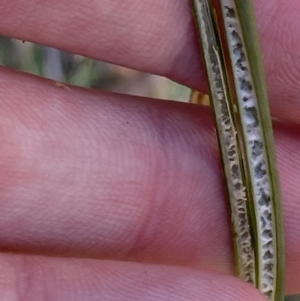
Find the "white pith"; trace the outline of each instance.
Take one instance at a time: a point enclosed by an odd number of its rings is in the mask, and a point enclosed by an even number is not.
[[[257,224],[257,242],[258,248],[256,254],[259,268],[257,277],[259,289],[271,300],[274,299],[276,268],[276,255],[274,251],[276,248],[276,238],[273,234],[273,227],[274,215],[271,198],[270,181],[268,175],[268,169],[265,152],[264,140],[261,128],[261,122],[257,107],[257,98],[253,86],[253,82],[238,18],[233,0],[221,0],[223,15],[228,42],[230,53],[239,106],[239,109],[242,122],[244,135],[246,142],[246,151],[248,155],[248,163],[253,189],[254,206]]]

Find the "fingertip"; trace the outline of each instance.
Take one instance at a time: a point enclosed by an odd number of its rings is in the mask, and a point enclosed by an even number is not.
[[[52,258],[40,256],[32,256],[1,254],[0,261],[2,268],[0,272],[0,300],[31,301],[41,300],[54,301],[61,301],[65,300],[80,301],[84,300],[137,301],[197,301],[201,300],[220,301],[267,301],[255,288],[232,276],[201,272],[194,269],[157,265],[124,262],[81,259]]]

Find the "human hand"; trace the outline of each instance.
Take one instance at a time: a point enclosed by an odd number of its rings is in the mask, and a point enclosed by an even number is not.
[[[212,117],[208,109],[191,105],[97,92],[75,87],[63,89],[50,81],[2,68],[0,74],[1,106],[0,114],[1,144],[0,194],[1,206],[0,217],[1,277],[0,300],[140,300],[265,300],[255,289],[233,277],[233,266],[230,229]],[[154,0],[150,2],[134,0],[120,1],[99,0],[83,5],[81,1],[66,1],[0,0],[0,34],[43,44],[137,69],[165,76],[200,91],[205,87],[189,2],[181,0],[166,1]],[[298,117],[300,110],[298,76],[298,61],[300,34],[298,16],[300,5],[296,0],[276,0],[263,2],[256,0],[256,9],[264,57],[273,116],[282,121],[275,123],[275,134],[283,198],[286,247],[286,294],[299,293],[300,254],[299,217],[300,123]]]

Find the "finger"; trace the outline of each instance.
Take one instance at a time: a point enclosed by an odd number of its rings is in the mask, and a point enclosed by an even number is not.
[[[233,273],[231,242],[227,209],[222,183],[217,146],[210,112],[197,107],[179,103],[154,101],[103,93],[96,93],[73,87],[63,88],[52,82],[2,69],[0,73],[0,90],[2,97],[0,115],[1,142],[0,195],[1,204],[0,219],[0,245],[2,250],[68,256],[96,257],[183,265],[227,273]],[[300,289],[294,278],[300,271],[299,257],[300,251],[299,222],[300,206],[298,201],[300,160],[299,149],[299,129],[292,129],[277,125],[276,132],[279,165],[282,181],[287,252],[287,281],[289,294]]]
[[[88,300],[130,301],[134,300],[145,301],[166,301],[220,300],[233,301],[237,300],[254,301],[266,300],[261,294],[249,285],[233,277],[200,272],[184,268],[120,262],[102,261],[83,259],[62,259],[33,256],[0,255],[1,268],[0,279],[0,294],[1,300],[29,301],[52,300],[58,301],[69,300],[75,301]]]
[[[48,45],[87,56],[111,62],[136,69],[165,76],[193,88],[201,90],[205,89],[203,69],[200,65],[200,58],[189,0],[159,1],[161,0],[145,1],[134,0],[126,1],[90,1],[88,5],[80,1],[49,1],[40,4],[32,0],[23,0],[9,1],[1,0],[0,25],[0,33],[4,35]],[[299,72],[299,65],[298,54],[300,50],[300,21],[298,17],[300,9],[300,2],[296,0],[275,0],[263,2],[254,0],[267,75],[269,92],[272,100],[272,111],[273,115],[287,121],[299,123],[300,103],[298,99],[300,88],[298,84]]]

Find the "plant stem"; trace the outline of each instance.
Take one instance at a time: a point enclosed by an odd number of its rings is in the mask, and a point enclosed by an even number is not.
[[[237,139],[237,133],[234,121],[234,115],[228,91],[228,86],[218,36],[216,33],[213,18],[213,13],[207,0],[192,0],[196,21],[204,59],[211,93],[211,99],[215,115],[215,119],[218,139],[227,186],[227,190],[232,214],[232,224],[234,235],[234,244],[237,274],[242,278],[253,284],[255,283],[254,258],[254,253],[251,238],[250,228],[247,210],[247,206],[246,187],[241,164],[240,151]]]
[[[214,111],[219,145],[231,208],[237,271],[238,275],[245,280],[256,285],[269,300],[280,301],[284,299],[284,262],[283,231],[279,185],[276,164],[272,127],[265,81],[254,15],[251,0],[220,0],[220,5],[223,17],[222,21],[227,39],[227,45],[220,45],[219,28],[216,23],[214,11],[209,0],[191,0],[210,87],[211,100]],[[236,123],[232,109],[234,105],[229,93],[228,77],[231,73],[234,80],[234,88],[239,110],[239,119]],[[222,48],[228,47],[230,58],[230,65],[225,65]],[[236,124],[240,125],[241,131],[237,131]]]

